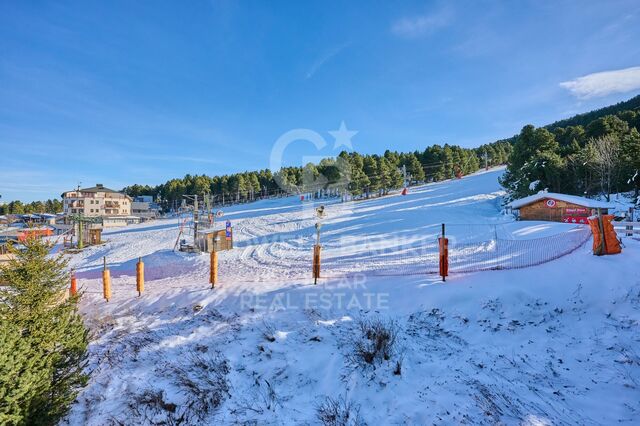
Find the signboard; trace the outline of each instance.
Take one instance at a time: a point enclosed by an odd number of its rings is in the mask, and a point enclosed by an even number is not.
[[[556,201],[552,199],[547,199],[545,203],[546,206],[550,208],[554,208],[556,205]]]
[[[589,211],[589,209],[585,208],[565,208],[565,214],[570,215],[579,215],[584,214],[588,215]]]
[[[588,218],[584,216],[563,216],[563,222],[566,223],[584,224],[588,224]]]
[[[231,221],[227,220],[226,222],[225,231],[225,237],[227,241],[231,240],[232,236],[232,230]]]

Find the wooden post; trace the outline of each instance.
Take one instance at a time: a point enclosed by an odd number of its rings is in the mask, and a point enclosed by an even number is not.
[[[443,282],[445,282],[448,275],[448,240],[445,236],[445,225],[443,222],[442,227],[442,236],[438,239],[439,243],[439,271]]]
[[[73,297],[77,295],[77,280],[75,274],[75,273],[72,269],[71,276],[71,283],[69,293],[70,297]]]
[[[314,244],[313,263],[313,271],[314,285],[318,283],[317,282],[318,278],[320,278],[321,260],[321,246],[317,243],[315,246]]]
[[[140,257],[138,263],[137,261],[136,270],[136,279],[138,295],[141,296],[141,295],[144,291],[144,264],[141,259]]]
[[[108,303],[111,297],[111,285],[110,272],[106,265],[106,257],[103,258],[104,262],[103,271],[102,273],[103,277],[103,295],[105,299]]]
[[[213,290],[218,279],[218,257],[217,250],[216,252],[215,249],[211,251],[210,258],[210,281],[211,287]]]

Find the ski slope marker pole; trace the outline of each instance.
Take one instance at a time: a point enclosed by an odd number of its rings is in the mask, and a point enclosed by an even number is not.
[[[75,275],[75,271],[72,270],[71,275],[71,283],[69,293],[70,297],[73,297],[77,295],[77,280]]]
[[[320,278],[321,256],[321,246],[317,243],[315,246],[314,244],[313,263],[313,271],[314,285],[318,284],[317,283],[318,278]]]
[[[144,291],[144,264],[141,259],[141,257],[140,257],[137,263],[136,268],[136,282],[137,286],[138,296],[141,296]]]
[[[448,240],[445,236],[445,225],[443,222],[442,227],[442,235],[439,239],[439,271],[443,282],[445,282],[448,275]]]
[[[111,282],[110,271],[107,267],[106,261],[106,257],[104,257],[103,260],[104,264],[103,265],[103,270],[102,274],[103,278],[103,296],[108,303],[111,297]]]
[[[210,257],[210,279],[211,289],[213,289],[218,279],[218,256],[217,252],[214,248],[211,252]]]

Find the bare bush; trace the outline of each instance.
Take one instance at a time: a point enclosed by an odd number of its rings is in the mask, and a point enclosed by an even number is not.
[[[265,321],[263,321],[262,334],[266,341],[273,342],[276,340],[275,335],[275,330],[274,326],[270,324]]]
[[[398,360],[396,360],[395,367],[393,373],[395,375],[402,375],[402,367],[404,359],[404,356],[400,356]]]
[[[358,334],[354,340],[354,352],[352,355],[353,361],[360,365],[371,365],[375,366],[383,361],[389,361],[395,353],[398,333],[398,327],[396,322],[392,320],[386,321],[380,318],[375,318],[371,319],[360,319],[357,324]]]
[[[134,396],[131,401],[129,407],[131,411],[128,421],[134,419],[138,422],[146,424],[157,425],[170,425],[170,426],[187,424],[192,423],[189,414],[183,407],[180,407],[173,403],[166,401],[166,393],[162,390],[158,390],[146,389],[140,394]],[[111,421],[115,424],[125,424],[127,423],[112,417]]]
[[[322,403],[316,407],[316,416],[322,425],[327,426],[364,426],[367,424],[360,418],[360,406],[346,400],[346,398],[340,398],[334,399],[330,397],[326,397]]]
[[[187,399],[185,406],[201,421],[220,407],[229,394],[229,386],[227,380],[227,376],[230,370],[227,360],[218,354],[212,355],[194,351],[188,357],[184,367],[174,365],[170,368],[174,374],[176,384]]]

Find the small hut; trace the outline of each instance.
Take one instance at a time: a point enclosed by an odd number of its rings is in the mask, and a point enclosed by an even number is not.
[[[227,231],[224,229],[220,230],[210,230],[198,232],[198,236],[196,245],[201,252],[209,252],[216,251],[216,252],[233,249],[233,243],[232,234],[227,235]]]
[[[520,220],[528,220],[549,221],[571,223],[589,224],[587,218],[595,214],[599,208],[602,214],[607,214],[609,210],[615,208],[614,204],[578,196],[557,193],[543,192],[542,192],[514,201],[508,205]]]

